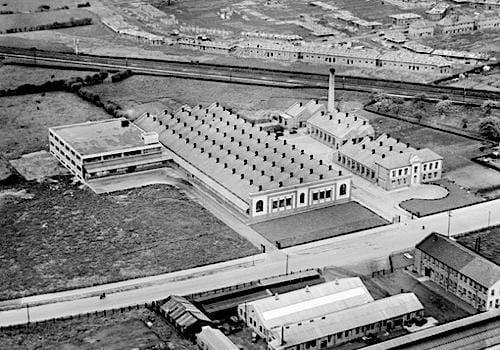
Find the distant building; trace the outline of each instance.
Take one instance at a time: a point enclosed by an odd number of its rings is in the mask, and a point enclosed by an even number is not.
[[[391,18],[392,22],[393,25],[399,27],[407,27],[412,23],[422,19],[423,18],[419,15],[414,13],[403,13],[405,14],[400,14],[390,15],[389,18]]]
[[[327,314],[346,309],[373,301],[372,297],[360,279],[356,278],[346,278],[317,285],[286,293],[265,298],[238,305],[238,316],[256,333],[262,338],[271,340],[270,335],[273,328],[304,321],[303,323],[307,323],[321,319],[321,317]]]
[[[429,20],[436,21],[438,21],[444,17],[445,17],[446,13],[449,8],[449,5],[445,3],[438,3],[438,4],[429,10],[426,11],[427,16]]]
[[[274,350],[301,349],[323,349],[341,345],[363,337],[367,335],[380,335],[385,332],[400,328],[409,320],[422,318],[424,311],[423,306],[414,293],[404,293],[373,301],[363,303],[313,319],[283,325],[272,330],[267,349]]]
[[[240,348],[234,344],[231,340],[220,331],[209,326],[203,326],[200,333],[196,334],[196,342],[200,350],[240,350]]]
[[[222,202],[226,202],[244,218],[255,221],[266,220],[275,217],[346,202],[350,200],[350,176],[334,170],[328,165],[283,140],[255,125],[217,103],[204,108],[200,105],[191,108],[186,106],[179,109],[173,114],[148,115],[144,114],[135,121],[142,129],[157,133],[160,141],[174,161],[196,182],[215,195]]]
[[[434,25],[432,22],[421,20],[410,24],[408,31],[408,34],[411,39],[417,39],[421,38],[430,37],[434,35]]]
[[[492,14],[487,14],[478,16],[476,20],[476,24],[477,30],[499,30],[500,28],[500,17],[499,13],[496,13]]]
[[[472,17],[464,15],[455,15],[457,14],[444,18],[437,22],[436,27],[439,32],[444,35],[449,35],[469,33],[475,31],[475,21]]]
[[[384,134],[375,139],[369,137],[355,144],[349,143],[339,148],[337,154],[332,157],[334,161],[358,175],[377,184],[387,190],[391,190],[417,184],[439,180],[442,175],[442,157],[429,149],[424,149],[418,150],[413,148],[408,144],[403,143]]]
[[[415,268],[420,275],[429,277],[431,281],[470,304],[481,312],[500,308],[500,266],[499,266],[453,240],[437,233],[433,233],[416,245],[415,256]]]
[[[179,38],[177,41],[178,46],[181,48],[194,50],[208,53],[221,54],[228,54],[234,51],[236,45],[220,41],[205,40],[190,38]]]
[[[124,118],[119,118],[49,128],[49,151],[53,155],[80,180],[84,182],[95,178],[132,172],[161,166],[169,159],[163,153],[163,148],[158,139],[158,134],[154,132],[145,132],[135,125]]]
[[[387,53],[381,54],[377,61],[378,61],[379,66],[387,69],[406,70],[432,74],[449,74],[451,71],[451,62],[441,57],[429,55],[417,54],[412,52],[398,51],[388,51]]]
[[[375,133],[373,128],[366,119],[356,114],[356,112],[344,113],[340,112],[328,113],[322,111],[312,116],[307,122],[307,134],[317,140],[334,149],[337,149],[348,142],[358,143],[364,138],[368,136],[374,136]]]
[[[297,102],[291,106],[283,113],[279,114],[279,122],[283,127],[288,128],[301,128],[306,126],[306,122],[314,115],[319,112],[325,111],[326,109],[325,105],[318,102],[318,100],[311,100],[307,103]]]

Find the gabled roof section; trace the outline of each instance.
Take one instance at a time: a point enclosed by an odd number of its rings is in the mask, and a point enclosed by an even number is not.
[[[500,280],[500,267],[493,262],[481,256],[475,252],[461,245],[455,241],[435,232],[434,232],[416,245],[416,248],[440,261],[444,264],[461,273],[476,282],[487,288],[492,286]]]
[[[366,119],[360,116],[356,112],[346,113],[339,112],[335,113],[316,112],[308,121],[308,123],[326,132],[331,134],[336,138],[342,140],[347,138],[349,139],[375,135],[373,128]]]

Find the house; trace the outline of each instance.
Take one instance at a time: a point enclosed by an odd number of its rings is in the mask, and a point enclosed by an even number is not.
[[[409,25],[408,34],[411,39],[417,39],[421,38],[430,37],[434,35],[434,24],[431,22],[422,20],[420,21],[414,22]]]
[[[285,324],[300,323],[308,323],[321,319],[324,315],[373,301],[372,297],[360,279],[356,278],[345,278],[304,288],[279,295],[272,296],[238,305],[238,317],[242,320],[257,334],[264,339],[270,339],[271,331],[276,327],[280,327]]]
[[[402,13],[404,14],[400,14],[390,15],[389,18],[391,18],[392,22],[393,25],[399,27],[407,27],[412,23],[422,19],[423,18],[419,15],[414,13]]]
[[[209,326],[204,326],[201,328],[201,332],[196,335],[196,342],[200,350],[240,350],[240,348],[234,344],[231,340],[220,331]]]
[[[160,314],[182,334],[188,338],[193,338],[195,334],[200,332],[204,326],[211,325],[212,321],[199,309],[185,298],[180,296],[170,295],[160,307],[159,310]]]
[[[427,148],[418,150],[413,148],[407,143],[402,143],[397,139],[391,138],[389,135],[383,134],[376,139],[369,137],[357,143],[348,143],[340,147],[338,151],[333,157],[333,160],[350,171],[364,178],[377,184],[387,190],[391,190],[417,184],[438,180],[442,177],[443,159],[441,156]]]
[[[307,122],[307,134],[313,138],[334,149],[337,149],[348,142],[356,143],[369,136],[374,136],[375,133],[373,128],[365,118],[357,115],[355,111],[343,113],[341,112],[326,113],[322,111],[312,116]]]
[[[53,127],[49,128],[49,150],[52,155],[82,182],[101,177],[133,172],[162,166],[169,159],[163,152],[163,148],[158,139],[158,135],[154,132],[145,132],[125,118],[121,118]]]
[[[437,22],[436,27],[438,32],[444,35],[449,35],[469,33],[475,31],[475,21],[472,17],[465,15],[459,15],[455,14],[448,17],[446,17]]]
[[[438,21],[445,17],[446,13],[449,8],[449,5],[445,3],[438,3],[437,5],[426,11],[427,16],[429,20],[436,21]]]
[[[416,245],[414,267],[419,275],[428,277],[433,282],[470,304],[479,311],[486,311],[500,308],[500,266],[456,242],[455,240],[434,232]]]
[[[380,335],[387,331],[391,331],[402,327],[409,320],[422,318],[424,311],[423,306],[414,293],[404,293],[361,304],[328,314],[313,320],[306,320],[292,324],[285,324],[272,330],[267,349],[274,350],[301,349],[323,349],[341,345],[368,335]]]
[[[138,118],[135,122],[141,129],[157,133],[160,141],[174,161],[193,180],[215,195],[221,202],[226,203],[244,219],[257,221],[346,202],[350,200],[350,176],[334,170],[328,165],[292,145],[246,120],[218,103],[214,103],[205,109],[200,105],[193,107],[182,107],[173,114],[149,115],[145,114]]]

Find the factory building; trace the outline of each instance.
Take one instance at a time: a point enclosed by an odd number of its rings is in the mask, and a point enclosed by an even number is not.
[[[427,182],[439,180],[442,176],[443,160],[441,156],[427,148],[419,150],[413,148],[407,143],[403,143],[396,139],[390,137],[389,135],[384,134],[375,139],[369,137],[364,139],[358,143],[348,143],[339,148],[338,152],[333,156],[333,160],[342,166],[387,190],[391,190]]]
[[[373,301],[372,297],[360,279],[357,277],[353,278],[346,278],[321,284],[282,294],[268,297],[238,305],[238,317],[242,320],[256,333],[262,338],[271,340],[270,335],[271,330],[276,327],[280,327],[285,324],[295,323],[303,321],[317,320],[321,319],[324,315]]]
[[[231,340],[218,329],[215,329],[209,326],[204,326],[201,328],[201,332],[196,335],[196,341],[197,345],[200,350],[240,350],[240,347],[236,346]]]
[[[423,306],[414,293],[403,293],[397,295],[361,304],[328,314],[318,319],[305,319],[301,322],[290,324],[285,324],[272,330],[268,346],[268,350],[276,350],[323,349],[341,345],[363,337],[367,335],[378,335],[400,328],[409,320],[422,318],[424,311]]]
[[[427,276],[432,281],[471,305],[479,311],[487,311],[500,308],[500,266],[465,247],[453,240],[437,233],[433,233],[416,245],[414,267],[421,276]]]
[[[421,20],[422,18],[420,15],[412,13],[406,13],[402,14],[398,14],[390,15],[389,17],[391,18],[392,22],[393,25],[399,27],[407,27],[412,23]]]
[[[173,114],[150,115],[144,114],[135,121],[141,129],[159,134],[159,139],[173,159],[194,180],[201,184],[229,206],[250,220],[256,221],[332,205],[349,201],[351,188],[350,176],[333,170],[331,166],[324,164],[305,152],[250,123],[218,103],[214,103],[206,109],[199,105],[193,108],[183,107]]]
[[[101,177],[133,172],[161,166],[168,160],[158,139],[158,134],[154,132],[145,132],[124,118],[83,123],[49,128],[49,151],[55,157],[82,182]]]
[[[279,114],[279,123],[285,128],[301,128],[306,126],[306,122],[313,115],[319,112],[324,112],[327,108],[317,100],[311,100],[307,103],[297,102],[291,106],[283,113]]]

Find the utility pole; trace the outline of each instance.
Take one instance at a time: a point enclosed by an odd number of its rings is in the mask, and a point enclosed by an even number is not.
[[[286,254],[286,270],[285,274],[288,274],[288,270],[289,256],[290,255]]]
[[[487,227],[490,227],[491,219],[491,210],[489,210],[488,213],[488,218]]]
[[[27,322],[29,326],[30,323],[30,317],[29,308],[29,304],[26,305],[27,315]]]
[[[448,238],[452,238],[450,236],[450,229],[451,219],[452,213],[451,215],[451,210],[449,210],[448,213],[448,223],[447,234]]]

